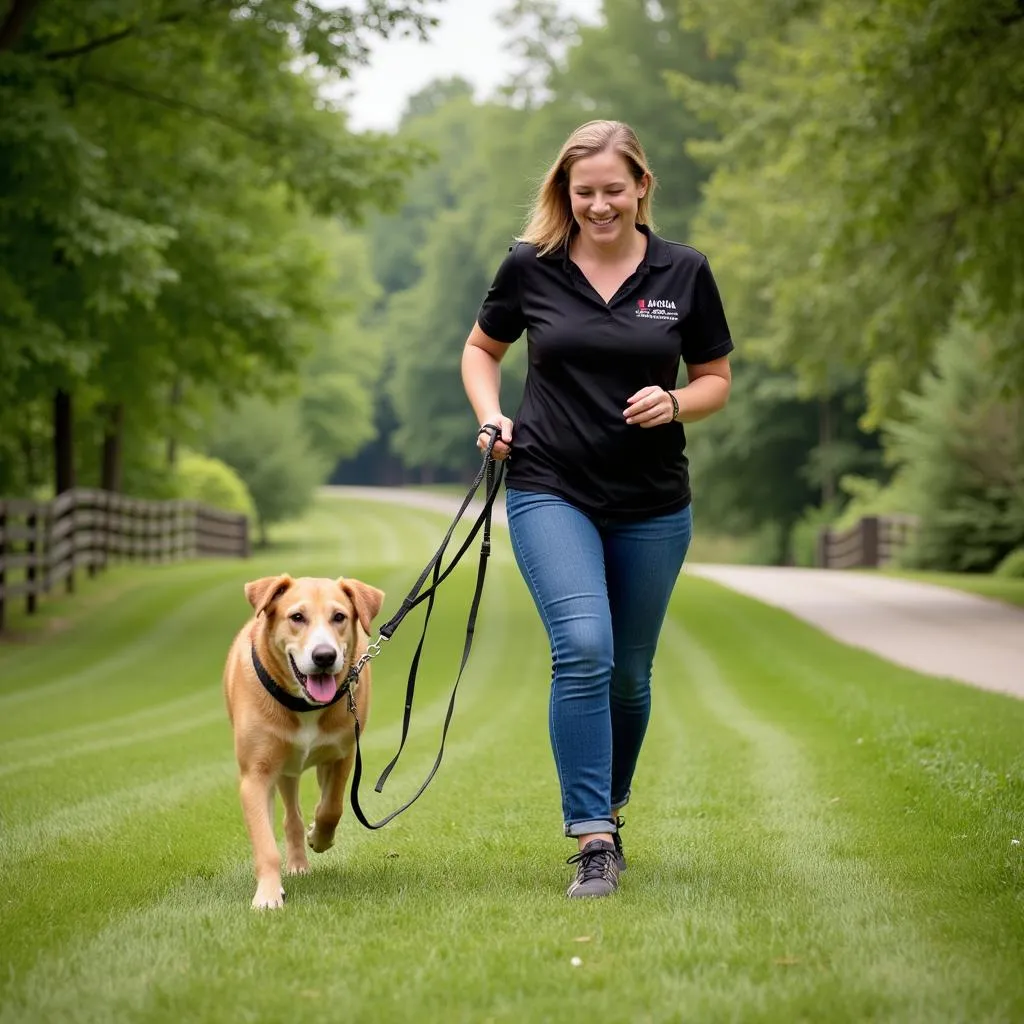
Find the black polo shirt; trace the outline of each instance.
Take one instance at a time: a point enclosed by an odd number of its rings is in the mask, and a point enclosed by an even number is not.
[[[691,502],[683,424],[676,422],[646,429],[626,423],[623,414],[628,397],[645,386],[676,387],[680,361],[699,365],[728,354],[734,349],[720,297],[705,256],[690,246],[669,242],[638,225],[649,238],[645,258],[607,304],[563,249],[539,258],[534,244],[516,242],[499,268],[478,314],[479,327],[492,339],[510,344],[527,332],[528,369],[522,402],[515,418],[507,481],[509,487],[556,494],[592,515],[617,519],[633,519],[678,512]]]

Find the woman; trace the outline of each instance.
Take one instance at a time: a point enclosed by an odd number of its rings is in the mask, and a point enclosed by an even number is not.
[[[526,229],[497,272],[464,348],[461,377],[478,421],[501,428],[493,456],[509,461],[506,502],[513,552],[548,633],[553,661],[549,725],[562,796],[565,834],[577,839],[576,876],[567,893],[570,898],[605,896],[615,892],[624,861],[619,829],[649,717],[651,668],[662,622],[691,537],[690,495],[683,423],[700,420],[725,406],[732,380],[727,356],[734,346],[707,259],[693,248],[661,239],[651,228],[651,196],[655,183],[636,133],[620,121],[592,121],[573,131],[541,185]],[[500,363],[509,347],[525,330],[529,363],[523,399],[515,424],[499,405]],[[676,388],[680,359],[686,364],[688,384]],[[482,430],[477,445],[485,448],[488,438]]]

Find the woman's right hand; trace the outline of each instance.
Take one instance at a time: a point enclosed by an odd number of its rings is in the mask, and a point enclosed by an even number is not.
[[[500,435],[493,448],[492,455],[495,460],[502,461],[508,458],[511,448],[513,421],[509,418],[498,414],[486,419],[485,423],[492,424],[500,428]],[[482,425],[477,437],[477,446],[480,451],[485,451],[490,440],[491,432],[484,430]]]

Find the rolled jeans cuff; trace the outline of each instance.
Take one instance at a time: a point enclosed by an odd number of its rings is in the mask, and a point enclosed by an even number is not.
[[[565,835],[571,837],[599,833],[616,833],[617,825],[611,818],[606,819],[597,819],[565,824]]]

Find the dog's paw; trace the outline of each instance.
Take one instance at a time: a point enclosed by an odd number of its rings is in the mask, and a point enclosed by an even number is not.
[[[260,884],[257,889],[252,901],[252,908],[260,910],[267,909],[278,909],[283,908],[285,895],[283,888],[278,885],[270,884]]]
[[[319,829],[315,823],[310,825],[307,831],[307,841],[311,849],[319,853],[329,850],[334,844],[334,837],[333,832],[329,835]]]
[[[289,875],[304,875],[309,873],[310,867],[307,859],[304,857],[289,860],[285,869]]]

